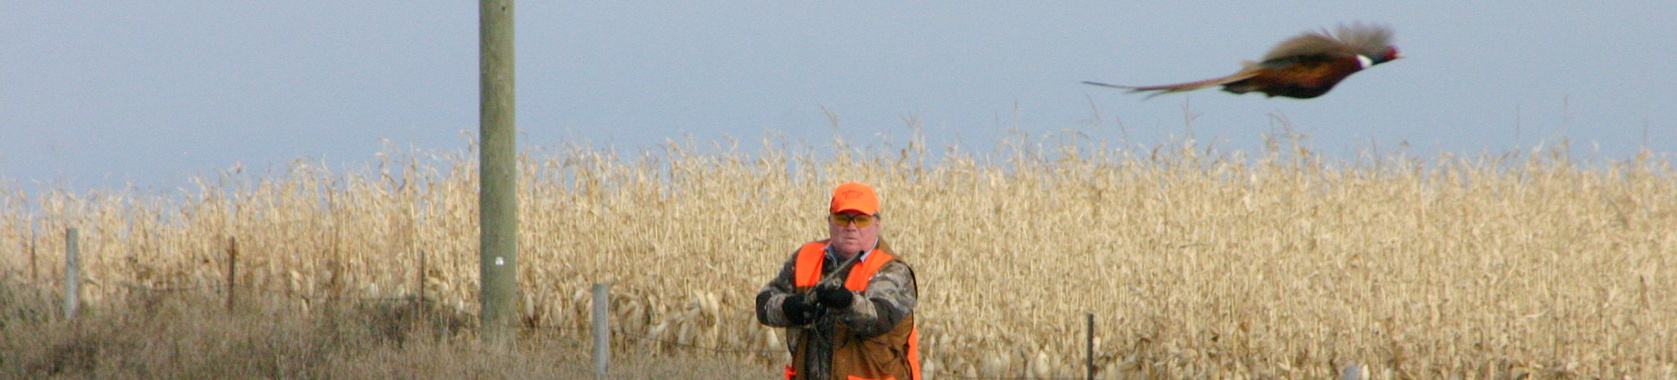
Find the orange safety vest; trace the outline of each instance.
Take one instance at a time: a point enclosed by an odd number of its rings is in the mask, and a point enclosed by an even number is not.
[[[894,345],[904,344],[911,380],[921,380],[921,366],[918,350],[918,331],[913,322],[913,311],[892,331],[873,339],[889,339],[894,336],[901,337],[901,331],[906,325],[908,329],[905,343],[889,342],[884,345],[872,345],[860,344],[860,339],[854,344],[841,344],[834,349],[835,362],[840,356],[857,359],[848,362],[858,370],[881,367],[867,362],[874,358],[894,357],[889,351]],[[810,291],[820,280],[828,240],[805,243],[797,254],[794,270],[794,285],[799,293]],[[879,245],[860,262],[852,266],[844,286],[850,290],[860,292],[865,291],[871,278],[889,262],[896,260],[884,242],[880,240]],[[795,367],[788,365],[784,374],[788,380],[796,378]],[[845,380],[870,380],[865,377],[847,376]],[[834,365],[834,373],[848,373],[842,367]],[[802,364],[800,357],[793,357],[794,364]],[[879,379],[895,379],[893,376]],[[863,351],[887,351],[883,352],[867,352]]]

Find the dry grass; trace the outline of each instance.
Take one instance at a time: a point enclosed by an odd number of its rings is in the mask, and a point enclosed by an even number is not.
[[[0,378],[41,378],[148,379],[309,378],[568,379],[593,377],[590,349],[571,337],[556,336],[540,330],[526,331],[516,346],[497,346],[478,342],[469,331],[450,324],[449,311],[408,302],[341,302],[307,313],[275,303],[249,302],[229,312],[219,298],[191,294],[137,293],[120,309],[90,309],[73,323],[51,317],[59,310],[44,312],[32,307],[57,304],[43,295],[8,282],[0,297],[0,353]],[[767,379],[771,371],[760,365],[727,358],[681,356],[655,357],[643,355],[615,358],[612,378],[734,378],[741,373]]]
[[[1677,361],[1677,267],[1677,176],[1668,157],[1647,153],[1631,161],[1590,166],[1572,163],[1560,147],[1526,154],[1463,158],[1386,156],[1343,162],[1317,157],[1302,147],[1272,148],[1253,157],[1185,145],[1133,151],[1086,142],[1045,147],[1014,141],[1011,149],[981,158],[953,150],[929,159],[922,146],[855,148],[842,143],[826,152],[769,141],[757,153],[677,142],[625,158],[587,147],[527,151],[522,160],[520,271],[525,324],[559,328],[509,355],[535,358],[555,346],[580,345],[588,320],[588,285],[612,282],[616,329],[706,347],[781,349],[778,332],[755,324],[751,297],[799,243],[821,237],[825,194],[842,179],[875,183],[885,201],[885,235],[917,269],[922,295],[919,313],[928,372],[969,376],[1081,376],[1083,313],[1096,314],[1102,377],[1324,377],[1349,364],[1365,365],[1376,378],[1673,377]],[[5,255],[0,268],[40,288],[56,283],[64,227],[81,227],[88,259],[85,286],[89,304],[108,310],[131,310],[130,286],[209,286],[223,281],[226,237],[238,237],[241,285],[264,290],[268,307],[313,319],[279,331],[310,331],[331,315],[317,297],[399,297],[424,292],[450,309],[477,310],[474,153],[389,152],[364,171],[337,174],[305,160],[273,174],[227,173],[175,194],[47,192],[32,199],[16,188],[0,192],[0,252],[28,248],[30,230],[50,231],[39,242],[41,274],[31,276],[27,255]],[[358,342],[353,355],[297,356],[322,344],[305,338],[268,348],[277,364],[249,364],[258,373],[307,377],[317,372],[285,372],[303,364],[429,371],[451,378],[455,367],[549,375],[567,366],[456,353],[475,349],[453,337],[412,349]],[[631,359],[686,353],[675,345],[624,339],[616,344]],[[770,372],[783,355],[750,358],[752,371]],[[82,335],[66,333],[39,338],[73,346]],[[413,351],[424,357],[467,357],[447,364],[410,358]],[[200,337],[177,348],[228,341]],[[213,325],[184,335],[221,334]]]

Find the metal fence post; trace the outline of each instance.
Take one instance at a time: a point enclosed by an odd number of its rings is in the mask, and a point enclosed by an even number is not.
[[[1093,380],[1095,377],[1094,348],[1094,313],[1086,313],[1087,321],[1087,333],[1086,338],[1087,346],[1086,356],[1087,380]]]

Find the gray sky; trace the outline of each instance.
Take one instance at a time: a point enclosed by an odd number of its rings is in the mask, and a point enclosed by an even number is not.
[[[987,152],[1011,130],[1037,137],[1073,132],[1128,146],[1151,147],[1184,136],[1184,107],[1194,112],[1194,139],[1228,149],[1254,151],[1279,114],[1320,151],[1346,160],[1367,149],[1406,150],[1421,156],[1498,154],[1570,139],[1575,157],[1626,160],[1643,146],[1669,157],[1677,147],[1677,2],[1461,1],[910,2],[815,4],[776,1],[694,2],[523,2],[516,5],[520,145],[538,147],[584,144],[636,149],[687,136],[709,142],[732,136],[750,146],[767,134],[822,147],[835,136],[823,108],[840,118],[838,133],[856,143],[903,142],[911,134],[904,119],[917,119],[934,151],[955,143],[968,152]],[[189,175],[209,175],[235,165],[257,170],[280,168],[298,157],[359,164],[387,147],[462,150],[477,131],[477,2],[290,2],[12,1],[0,3],[0,179],[31,189],[43,184],[76,188],[179,187]],[[1083,80],[1142,85],[1172,83],[1228,75],[1281,40],[1303,31],[1357,21],[1384,23],[1396,30],[1396,45],[1409,57],[1356,74],[1319,99],[1301,100],[1232,95],[1212,90],[1151,98],[1079,84]]]

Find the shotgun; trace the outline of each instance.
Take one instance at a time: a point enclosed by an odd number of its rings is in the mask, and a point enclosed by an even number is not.
[[[822,278],[817,284],[808,291],[797,296],[802,296],[806,304],[814,305],[818,303],[815,289],[825,285],[829,286],[836,285],[842,287],[848,276],[847,271],[858,263],[865,252],[858,252],[842,262],[838,264],[837,268],[831,272],[833,275]],[[817,319],[813,317],[808,319],[812,322]],[[839,276],[840,272],[846,274],[846,276]]]

